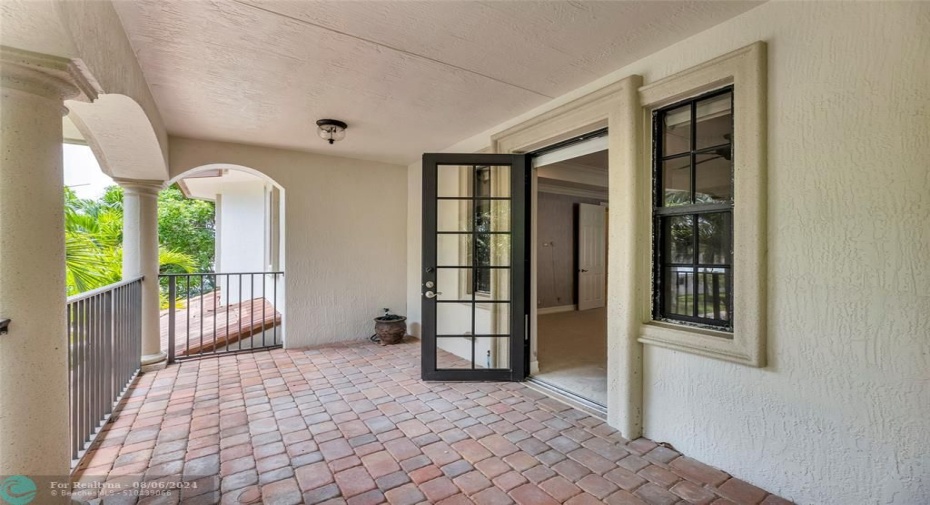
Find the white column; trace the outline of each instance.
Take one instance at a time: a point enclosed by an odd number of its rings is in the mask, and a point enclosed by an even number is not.
[[[66,296],[63,215],[62,116],[65,112],[63,99],[81,96],[80,90],[87,90],[83,98],[94,94],[68,60],[4,47],[0,49],[0,224],[0,318],[12,319],[9,334],[0,335],[0,475],[19,474],[30,476],[67,476],[70,464],[68,348],[66,329]]]
[[[165,365],[167,355],[161,348],[159,315],[160,311],[158,276],[159,275],[157,196],[162,187],[162,182],[118,180],[124,190],[123,205],[124,220],[123,237],[123,279],[133,279],[140,276],[144,277],[142,287],[142,366],[150,370]]]

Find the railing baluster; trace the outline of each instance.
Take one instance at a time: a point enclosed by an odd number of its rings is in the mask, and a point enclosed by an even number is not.
[[[242,308],[244,303],[243,296],[243,274],[237,274],[239,280],[239,284],[238,303],[239,309],[237,313],[238,336],[237,341],[237,350],[242,350],[242,315],[243,317]]]
[[[255,330],[254,319],[255,311],[254,302],[255,298],[254,281],[254,274],[250,274],[250,290],[249,294],[250,298],[249,302],[250,324],[249,331],[250,343],[249,348],[254,348],[254,344],[253,340]],[[240,334],[240,340],[242,337]]]
[[[277,327],[282,320],[277,303],[277,284],[279,276],[283,278],[283,272],[255,272],[233,273],[206,272],[183,274],[162,274],[160,278],[168,278],[168,310],[167,327],[169,363],[173,363],[187,359],[281,346]],[[186,345],[180,350],[177,345],[178,335],[177,323],[179,318],[187,320]],[[197,324],[196,318],[191,313],[197,306],[200,310],[199,335],[196,331],[193,336],[197,343],[191,348],[191,323]],[[181,289],[186,295],[184,306],[177,302],[179,289],[178,278],[185,278],[186,285]],[[261,297],[255,283],[255,276],[261,276]],[[271,282],[273,291],[270,300],[267,293],[269,281],[268,276],[272,276]],[[208,312],[210,301],[205,299],[206,295],[213,298],[212,315]],[[218,310],[225,310],[225,326],[221,326],[222,320]],[[200,288],[191,285],[194,276]],[[256,338],[256,331],[261,332],[261,343]],[[233,289],[234,277],[239,289]],[[244,281],[244,276],[249,276],[248,285]],[[225,278],[225,284],[220,285],[220,278]],[[232,294],[237,291],[238,299]],[[256,326],[256,316],[260,319]],[[270,330],[272,335],[265,335]],[[183,310],[187,314],[179,314]]]
[[[142,309],[141,282],[136,287],[140,294],[135,299],[135,305],[137,325],[136,331],[134,335],[133,341],[137,351],[133,353],[133,369],[135,373],[141,370],[141,358],[142,342],[141,338],[142,332]]]
[[[217,298],[218,294],[217,289],[217,277],[215,273],[213,275],[213,289],[212,293],[213,303],[213,312],[212,316],[213,326],[213,338],[212,353],[216,355],[218,345],[217,338],[218,334],[217,329],[218,329],[217,306]]]
[[[88,338],[90,326],[89,321],[89,300],[85,300],[81,302],[82,320],[82,331],[80,347],[81,359],[80,358],[81,376],[80,383],[81,405],[81,414],[80,429],[82,434],[88,433],[88,413],[87,409],[89,403],[87,383],[88,385]],[[81,451],[84,448],[82,438]]]
[[[200,300],[200,346],[197,354],[202,355],[203,353],[204,320],[204,302],[203,298],[204,294],[204,275],[200,273],[200,288],[198,296]]]
[[[131,350],[126,346],[127,340],[127,336],[130,335],[129,326],[129,315],[126,310],[126,302],[132,293],[132,287],[127,287],[120,290],[118,297],[118,317],[119,324],[118,355],[115,361],[116,367],[116,382],[120,390],[124,388],[127,371],[126,362],[126,357]]]
[[[185,353],[189,353],[190,351],[191,320],[191,303],[190,305],[191,294],[190,285],[192,276],[188,275],[185,277],[186,281],[186,295],[185,306],[187,318],[187,323],[185,333]]]
[[[230,300],[231,296],[230,281],[230,274],[226,273],[226,280],[224,290],[221,294],[225,294],[225,306],[226,324],[224,328],[224,335],[226,343],[226,350],[230,351],[230,344],[229,340],[230,336],[230,309],[231,305]]]
[[[277,298],[277,273],[272,274],[273,280],[273,321],[273,326],[274,344],[277,345],[278,343],[277,333],[278,321]]]
[[[168,360],[168,364],[174,363],[175,359],[175,349],[176,299],[176,277],[172,276],[168,278]]]
[[[97,296],[97,316],[98,320],[97,324],[96,349],[95,355],[96,361],[96,367],[94,371],[95,379],[95,393],[96,397],[95,406],[96,410],[94,414],[95,424],[95,428],[100,426],[103,417],[106,413],[106,408],[104,396],[104,390],[105,366],[104,361],[105,339],[108,333],[106,329],[106,313],[105,306],[107,299],[107,293],[103,293]]]
[[[102,357],[103,373],[101,374],[102,388],[102,402],[104,409],[104,415],[110,415],[112,412],[112,402],[108,400],[113,397],[112,362],[112,342],[114,334],[113,303],[115,291],[106,293],[104,300],[104,329],[103,344],[101,352]]]
[[[91,299],[92,329],[90,335],[90,342],[89,346],[91,362],[88,370],[91,374],[89,387],[91,401],[90,406],[91,431],[98,426],[100,416],[99,373],[98,373],[100,365],[99,359],[101,326],[100,307],[101,298],[98,294]]]
[[[265,310],[266,302],[266,275],[261,275],[262,283],[262,300],[261,298],[262,314],[261,328],[262,336],[262,347],[266,346],[265,336],[266,314],[266,308]]]

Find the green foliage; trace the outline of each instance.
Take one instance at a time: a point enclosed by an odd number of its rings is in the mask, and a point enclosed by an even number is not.
[[[160,193],[158,199],[159,243],[169,250],[182,252],[194,259],[194,272],[212,272],[215,252],[215,215],[214,204],[211,202],[186,198],[177,185],[173,185]],[[181,273],[182,271],[171,268],[163,269],[163,273]]]
[[[99,200],[80,199],[69,189],[65,188],[65,236],[67,292],[69,296],[118,282],[122,276],[122,250],[123,192],[119,186],[110,186]],[[197,255],[202,251],[192,251],[175,247],[160,238],[159,257],[161,272],[191,272],[200,268]],[[213,250],[212,215],[212,204],[193,200],[184,200],[201,209],[205,203],[210,212],[209,261],[208,265],[212,265]],[[182,219],[189,214],[182,211],[169,213],[165,219]],[[186,223],[169,223],[167,227],[182,233]],[[176,200],[172,201],[172,207],[183,207],[185,203]]]

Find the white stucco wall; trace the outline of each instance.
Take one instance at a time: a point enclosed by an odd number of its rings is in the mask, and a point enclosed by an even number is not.
[[[758,369],[655,347],[645,348],[645,435],[801,504],[930,503],[930,221],[930,3],[804,3],[772,2],[617,71],[542,107],[444,150],[471,153],[489,144],[489,135],[632,74],[641,74],[646,84],[759,40],[768,42],[768,245],[768,367]],[[408,314],[417,315],[419,300],[420,203],[419,163],[408,168],[408,251]]]
[[[257,176],[250,181],[224,182],[217,185],[220,196],[216,200],[216,260],[215,271],[219,273],[251,273],[268,271],[265,255],[266,227],[267,213],[265,198],[266,182]],[[221,290],[221,299],[223,304],[232,303],[263,296],[273,303],[279,300],[283,302],[283,298],[275,299],[273,278],[269,275],[263,285],[261,276],[243,277],[243,286],[239,288],[239,277],[229,277],[229,287],[225,277],[219,276],[217,280]],[[249,282],[254,281],[254,288]]]
[[[259,272],[265,270],[265,230],[266,226],[265,183],[257,177],[254,181],[223,183],[220,188],[222,198],[218,199],[216,211],[218,216],[217,223],[217,272]]]
[[[202,165],[224,163],[248,167],[267,175],[284,189],[284,263],[286,295],[286,347],[296,348],[338,341],[368,338],[373,332],[373,318],[379,315],[383,306],[402,313],[405,305],[404,283],[406,202],[406,170],[402,166],[269,148],[170,137],[170,154],[172,177]]]

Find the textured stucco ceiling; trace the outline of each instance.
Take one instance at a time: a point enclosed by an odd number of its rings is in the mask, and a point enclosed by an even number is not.
[[[752,2],[626,2],[587,2],[335,1],[313,2],[236,0],[144,1],[114,2],[170,133],[182,136],[256,144],[407,164],[425,151],[438,150],[493,126],[660,49],[754,7]],[[346,140],[329,147],[316,134],[315,120],[330,116],[350,123]]]

